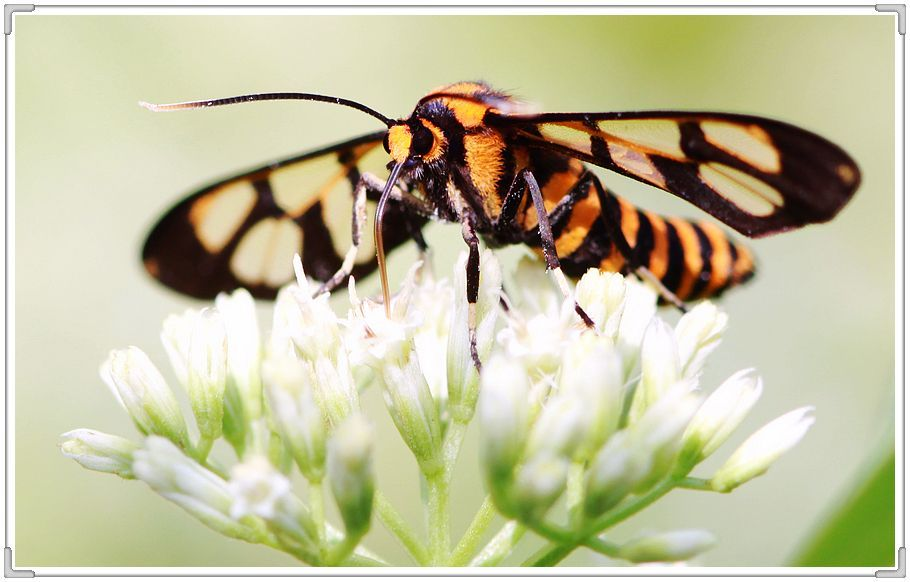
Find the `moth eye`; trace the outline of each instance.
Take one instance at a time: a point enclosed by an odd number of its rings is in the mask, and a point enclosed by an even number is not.
[[[383,138],[382,143],[383,147],[387,153],[390,153],[390,151],[389,136],[387,132]]]
[[[423,156],[430,152],[434,143],[434,137],[432,133],[428,128],[422,126],[415,131],[412,139],[411,148],[412,153],[416,155]]]

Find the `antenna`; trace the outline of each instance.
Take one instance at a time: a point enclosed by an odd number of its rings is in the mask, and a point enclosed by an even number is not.
[[[189,109],[204,108],[260,101],[289,100],[302,100],[331,103],[356,109],[382,121],[388,127],[393,126],[395,121],[364,105],[354,101],[342,98],[317,94],[289,92],[270,93],[250,94],[216,99],[193,101],[165,104],[156,104],[140,101],[139,105],[154,112],[162,112]]]

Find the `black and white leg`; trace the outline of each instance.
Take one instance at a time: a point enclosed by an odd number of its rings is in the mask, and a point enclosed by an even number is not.
[[[362,239],[367,219],[367,200],[371,194],[380,195],[386,183],[373,174],[365,173],[359,177],[353,193],[352,226],[352,243],[345,255],[339,269],[317,289],[316,295],[331,291],[346,281],[353,270]],[[409,197],[396,185],[391,194],[392,199],[403,201]]]
[[[478,236],[467,217],[462,220],[462,231],[463,237],[469,248],[469,253],[466,265],[466,295],[468,311],[468,329],[471,357],[477,370],[480,371],[482,365],[477,350],[477,303],[479,292],[480,266],[479,245]]]
[[[530,195],[538,217],[538,224],[537,229],[548,272],[566,299],[574,299],[574,295],[561,268],[552,232],[550,216],[546,209],[541,191],[537,182],[530,170],[524,168],[516,177],[502,206],[514,215],[520,202],[520,196],[526,188]],[[566,195],[557,205],[554,210],[562,206],[566,209],[559,212],[569,212],[577,199],[578,195],[573,187],[573,191]],[[575,300],[575,310],[586,326],[593,327],[594,322]],[[517,196],[512,192],[518,192]]]
[[[607,191],[599,182],[595,181],[602,212],[601,217],[605,224],[610,237],[629,267],[630,271],[634,272],[638,278],[651,284],[665,301],[672,304],[685,314],[688,310],[684,302],[663,284],[659,278],[644,265],[626,239],[621,227],[622,221],[618,204],[612,194]]]

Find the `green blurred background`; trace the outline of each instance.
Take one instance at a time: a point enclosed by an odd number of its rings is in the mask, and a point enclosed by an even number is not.
[[[80,426],[135,437],[135,430],[96,375],[109,349],[138,344],[164,367],[167,360],[157,337],[164,316],[196,303],[165,290],[145,276],[138,258],[143,237],[157,216],[189,189],[239,169],[377,129],[376,120],[349,110],[319,104],[269,103],[157,116],[137,106],[139,100],[164,102],[268,91],[310,91],[355,98],[391,116],[405,116],[425,90],[453,81],[481,79],[556,111],[696,109],[752,113],[793,122],[830,138],[855,156],[864,174],[858,195],[834,222],[752,243],[761,271],[754,282],[720,302],[732,319],[724,344],[710,360],[703,384],[710,388],[741,367],[756,367],[765,379],[765,394],[740,431],[716,456],[719,462],[752,430],[783,412],[809,403],[817,407],[817,422],[804,441],[763,477],[728,496],[677,492],[617,530],[617,540],[647,529],[698,527],[715,531],[721,542],[697,562],[710,566],[853,565],[883,566],[894,561],[893,465],[886,465],[894,440],[894,42],[894,15],[832,16],[619,17],[615,16],[375,17],[44,16],[39,10],[15,19],[15,388],[16,392],[14,557],[17,566],[222,566],[295,565],[291,559],[273,551],[222,538],[137,483],[83,470],[56,450],[60,433]],[[410,522],[420,525],[416,468],[389,422],[381,421],[379,484]],[[477,469],[476,434],[468,436],[454,495],[456,532],[460,534],[483,495]],[[670,196],[619,176],[607,175],[607,184],[649,210],[695,216],[700,212]],[[462,244],[457,227],[435,225],[428,232],[439,272],[447,272]],[[368,540],[375,549],[397,560],[404,554],[379,526]],[[392,277],[399,277],[414,253],[407,249],[393,259]],[[598,557],[580,550],[566,564],[602,564]],[[384,418],[381,401],[372,393],[366,401],[373,418]],[[499,253],[506,265],[514,264],[520,249]],[[865,539],[868,551],[861,553],[849,534]],[[529,535],[521,551],[540,545]]]

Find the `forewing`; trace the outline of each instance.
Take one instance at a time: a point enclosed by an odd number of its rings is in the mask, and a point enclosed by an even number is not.
[[[280,287],[293,279],[292,259],[295,253],[300,253],[306,275],[323,282],[336,272],[351,244],[353,198],[354,187],[362,172],[372,172],[382,177],[387,157],[381,146],[383,131],[271,164],[218,182],[191,194],[166,213],[155,226],[146,240],[142,255],[147,271],[167,286],[192,297],[213,298],[217,293],[243,287],[257,297],[273,298]],[[372,235],[374,201],[367,201],[368,223],[364,229],[353,275],[359,279],[376,269],[375,248]],[[409,239],[408,229],[401,224],[410,218],[398,203],[392,202],[385,213],[385,249],[392,249]]]
[[[752,116],[695,112],[636,112],[630,113],[567,114],[542,114],[534,116],[492,116],[491,122],[514,127],[520,139],[529,145],[556,150],[668,191],[696,205],[743,234],[758,237],[829,220],[847,203],[859,185],[860,173],[856,164],[841,148],[820,136],[786,123]]]

